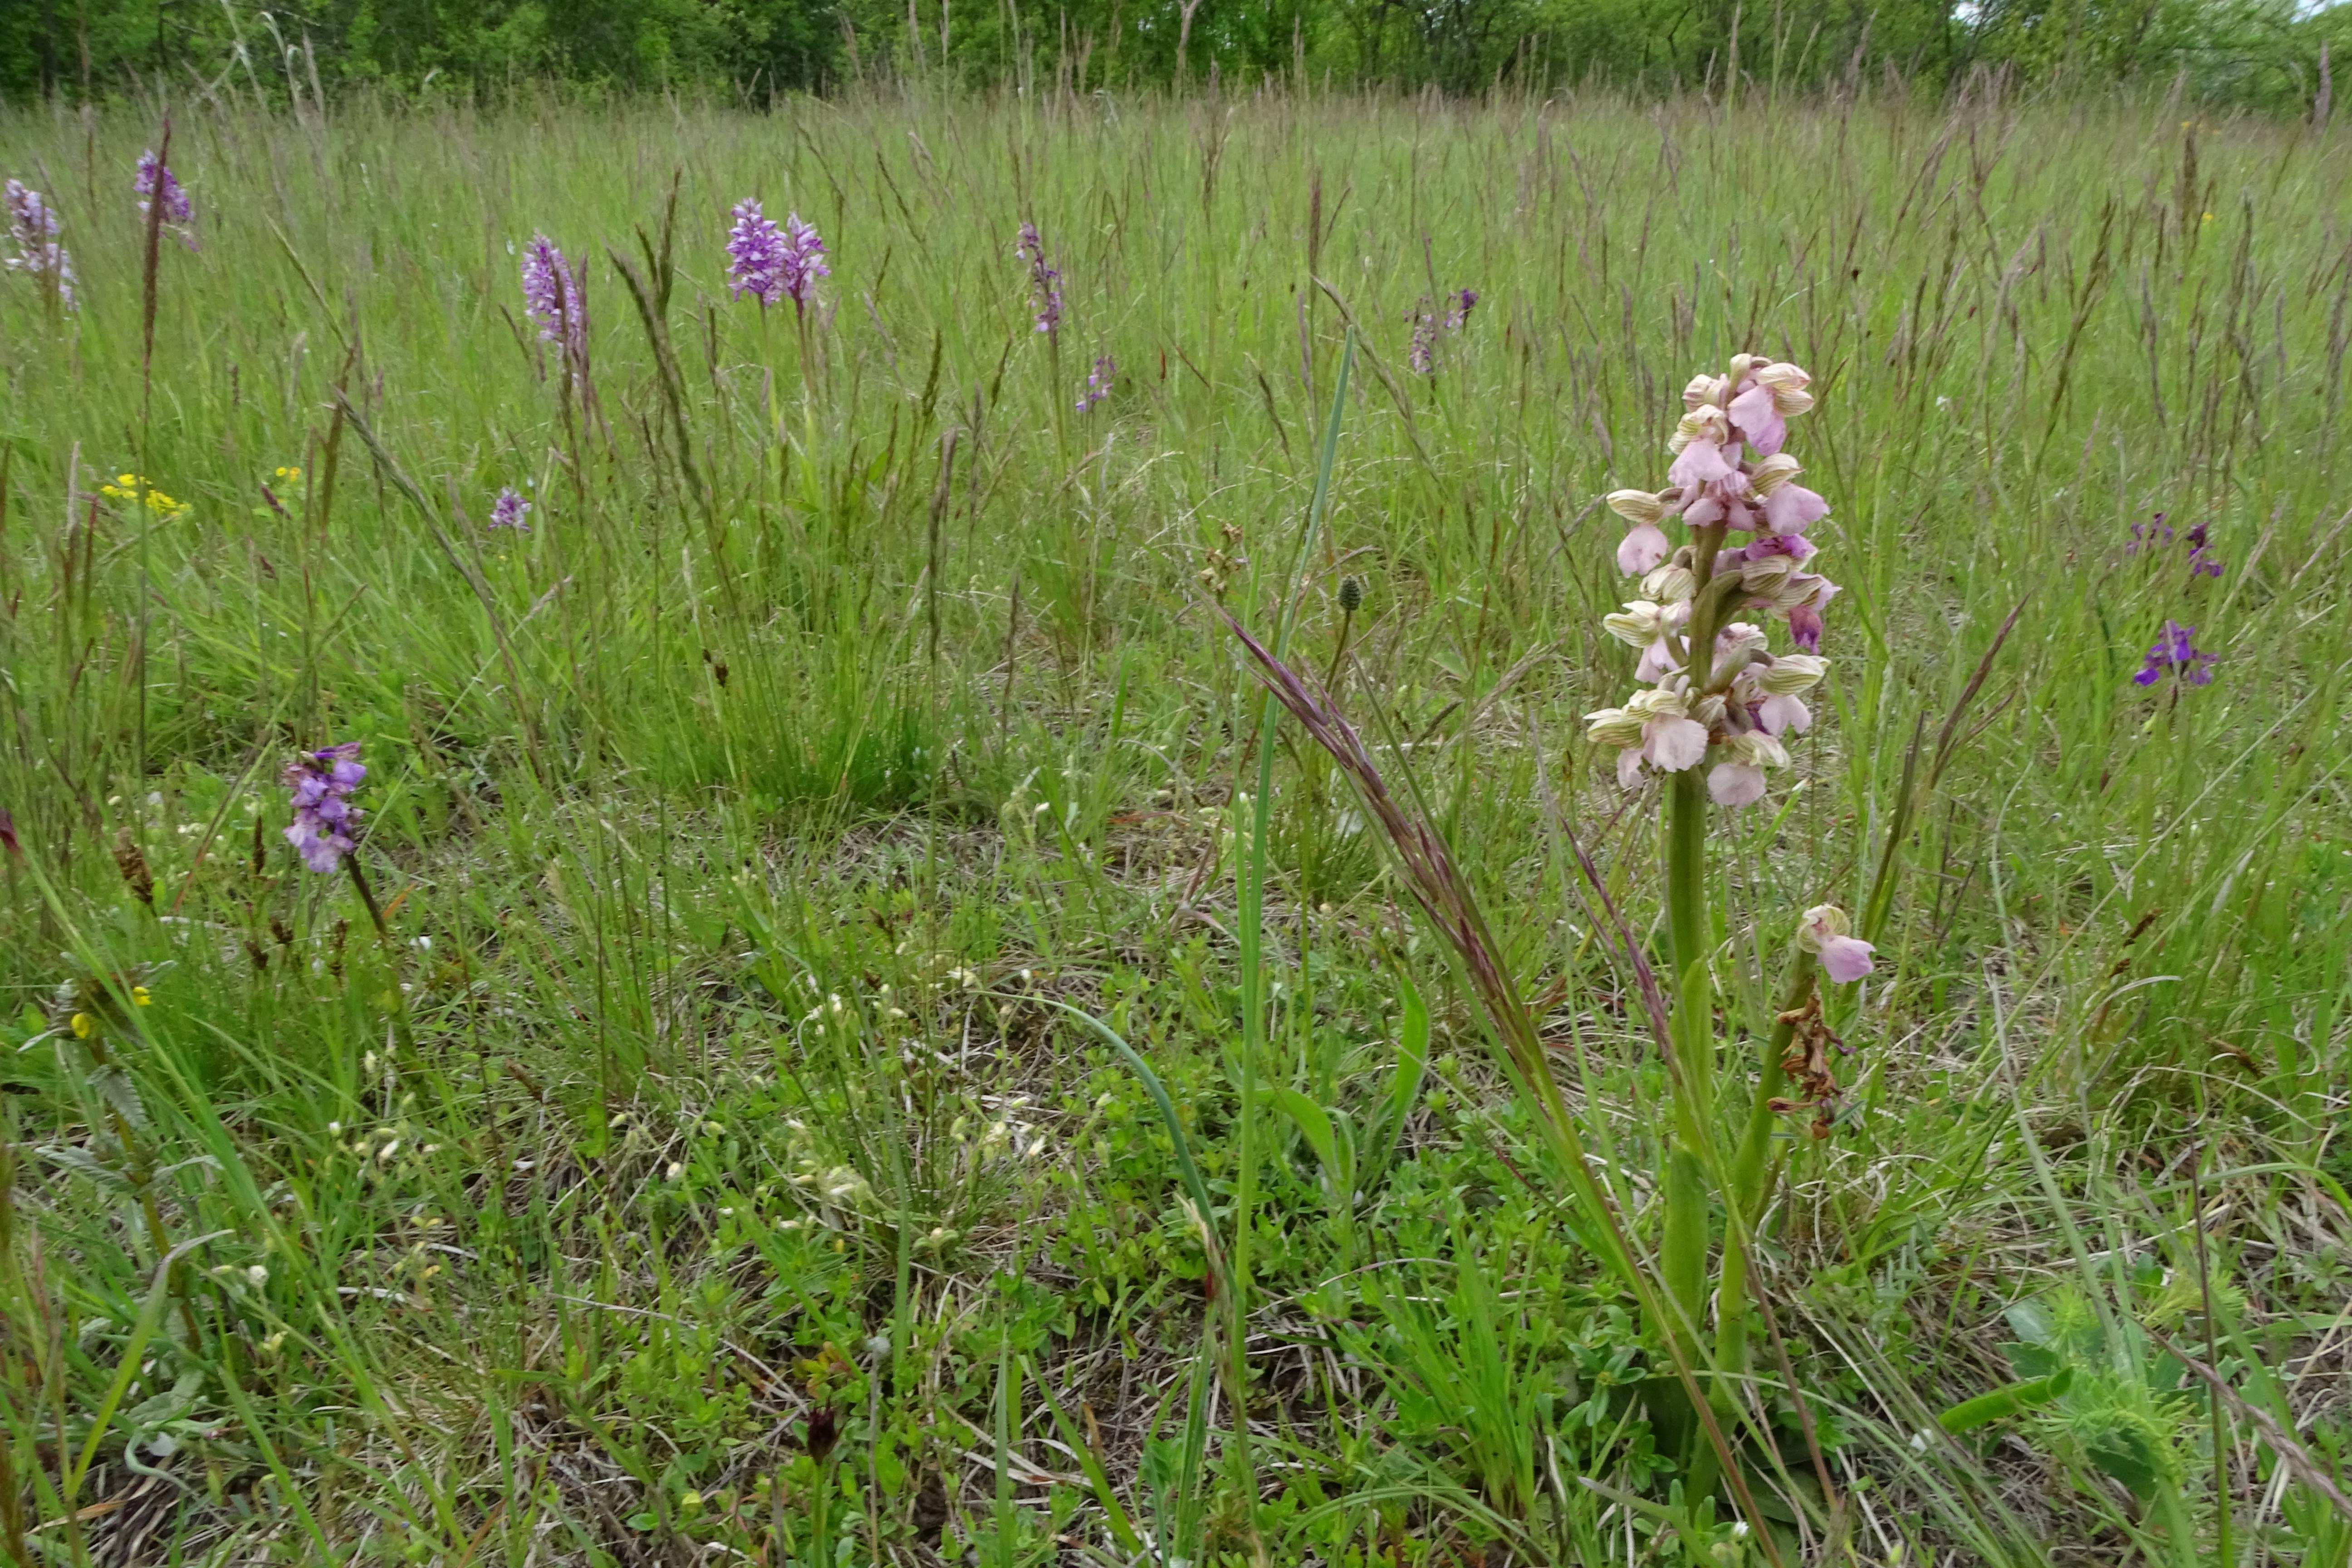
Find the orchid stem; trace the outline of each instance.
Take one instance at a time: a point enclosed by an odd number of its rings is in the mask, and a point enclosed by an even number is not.
[[[1706,951],[1708,917],[1705,868],[1707,800],[1700,770],[1692,767],[1671,775],[1665,838],[1669,952],[1675,982],[1672,1023],[1675,1054],[1674,1091],[1676,1103],[1666,1163],[1661,1266],[1675,1321],[1666,1326],[1697,1363],[1696,1335],[1705,1312],[1710,1207],[1700,1141],[1707,1136],[1712,1071],[1712,1001]]]
[[[1760,1220],[1768,1194],[1767,1167],[1778,1113],[1772,1106],[1786,1083],[1783,1063],[1795,1037],[1796,1015],[1803,1011],[1814,994],[1817,974],[1815,955],[1799,946],[1794,952],[1780,1006],[1759,1063],[1758,1080],[1740,1140],[1728,1173],[1725,1254],[1717,1299],[1717,1362],[1725,1373],[1736,1376],[1748,1367],[1749,1244],[1753,1226]]]
[[[394,1036],[403,1051],[414,1056],[415,1037],[407,1016],[401,979],[402,963],[400,950],[388,928],[388,922],[364,875],[355,852],[346,852],[340,858],[379,937],[388,960]]]

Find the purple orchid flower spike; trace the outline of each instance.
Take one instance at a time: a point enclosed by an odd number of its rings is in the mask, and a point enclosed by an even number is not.
[[[5,207],[9,235],[16,253],[5,261],[5,269],[23,272],[53,294],[63,310],[69,311],[76,308],[76,277],[69,254],[59,242],[61,225],[56,211],[40,194],[11,177],[0,188],[0,205]]]
[[[354,833],[361,814],[348,803],[368,771],[357,761],[361,746],[354,741],[300,754],[286,768],[281,780],[289,790],[294,819],[283,835],[312,872],[332,873],[356,847]]]
[[[2168,620],[2157,641],[2147,649],[2142,668],[2131,678],[2140,687],[2154,687],[2168,673],[2186,685],[2200,687],[2210,684],[2215,677],[2212,668],[2219,655],[2198,649],[2192,641],[2196,627]]]
[[[779,279],[783,294],[792,300],[797,310],[803,312],[814,299],[816,279],[830,276],[825,246],[814,226],[803,222],[795,212],[789,214],[782,233],[782,247],[779,262]]]
[[[2222,574],[2222,563],[2210,553],[2209,524],[2200,521],[2184,532],[2183,542],[2188,547],[2188,563],[2191,576],[2220,577]]]
[[[541,341],[558,344],[574,373],[586,374],[589,321],[584,293],[577,272],[563,254],[544,234],[538,234],[526,246],[520,267],[528,318],[538,327]]]
[[[726,247],[729,258],[729,285],[733,298],[751,297],[763,307],[779,302],[785,295],[785,278],[789,262],[787,240],[777,224],[764,216],[760,200],[748,197],[730,209],[734,221]]]
[[[1109,354],[1097,356],[1089,374],[1085,389],[1076,399],[1076,411],[1083,415],[1108,397],[1117,372],[1115,361]]]
[[[510,486],[501,489],[492,507],[488,525],[492,529],[528,532],[530,528],[526,519],[533,506]]]
[[[190,250],[199,248],[193,229],[193,203],[186,191],[168,165],[162,164],[152,148],[142,153],[132,185],[142,214],[149,213],[152,203],[161,203],[163,224],[171,228]]]
[[[1442,315],[1424,295],[1411,317],[1413,328],[1407,356],[1408,366],[1415,374],[1427,375],[1435,374],[1438,346],[1442,338],[1464,329],[1480,297],[1476,290],[1465,288],[1444,296],[1444,310]]]
[[[1049,264],[1040,234],[1034,222],[1023,222],[1016,244],[1016,255],[1028,264],[1034,331],[1039,333],[1052,334],[1058,329],[1063,309],[1059,270]]]

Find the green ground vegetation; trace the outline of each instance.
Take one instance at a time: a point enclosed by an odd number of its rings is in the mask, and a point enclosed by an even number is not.
[[[1092,98],[1038,86],[985,100],[911,89],[745,115],[680,107],[179,109],[169,157],[194,198],[194,248],[145,225],[129,187],[151,118],[56,110],[0,120],[0,168],[55,200],[79,308],[0,275],[0,974],[2,1549],[40,1563],[2346,1563],[2347,998],[2352,889],[2344,369],[2352,332],[2352,149],[2302,119],[2216,123],[2180,101],[1686,99]],[[1215,605],[1271,637],[1295,579],[1288,652],[1361,727],[1392,789],[1445,836],[1634,1249],[1656,1247],[1667,1085],[1631,960],[1664,954],[1658,792],[1623,793],[1578,721],[1628,689],[1608,489],[1661,482],[1683,383],[1747,347],[1808,365],[1820,403],[1799,434],[1838,599],[1814,727],[1766,803],[1718,825],[1711,965],[1727,1082],[1750,1081],[1796,910],[1890,889],[1875,976],[1830,1000],[1832,1099],[1781,1120],[1751,1256],[1766,1345],[1739,1381],[1727,1468],[1704,1450],[1644,1299],[1618,1274],[1479,1007],[1339,770],[1265,702]],[[820,226],[834,267],[806,313],[729,298],[727,208],[753,194]],[[362,745],[361,883],[294,859],[279,771],[300,747]],[[543,231],[583,268],[589,346],[575,361],[525,321],[518,251]],[[2132,679],[2168,621],[2216,655],[2210,684]],[[1059,326],[1034,330],[1024,219],[1060,273]],[[487,526],[505,487],[531,500],[527,533]]]

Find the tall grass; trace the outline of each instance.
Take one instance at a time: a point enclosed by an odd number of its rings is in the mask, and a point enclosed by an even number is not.
[[[203,249],[156,254],[152,403],[141,420],[146,231],[128,187],[155,127],[133,114],[0,120],[0,166],[56,199],[82,284],[78,315],[0,278],[0,621],[7,1051],[5,1538],[54,1561],[933,1561],[1415,1562],[2347,1560],[2337,1411],[2348,905],[2342,383],[2352,299],[2341,137],[2088,101],[1450,104],[1328,97],[963,100],[911,93],[736,116],[657,105],[423,113],[175,104],[171,159],[196,199]],[[1686,941],[1664,927],[1656,800],[1626,800],[1575,721],[1622,694],[1629,655],[1593,634],[1620,589],[1600,494],[1659,472],[1675,389],[1741,346],[1815,372],[1804,449],[1845,596],[1794,790],[1738,821],[1727,917]],[[1672,1091],[1609,900],[1650,966],[1700,947],[1729,1065],[1770,1046],[1784,911],[1831,900],[1862,912],[1899,847],[1875,978],[1831,1009],[1842,1098],[1827,1138],[1790,1118],[1756,1145],[1746,1357],[1724,1492],[1693,1475],[1673,1346],[1568,1177],[1604,1191],[1633,1258],[1660,1248]],[[1333,769],[1265,700],[1208,601],[1212,598],[1328,680],[1396,797],[1445,846],[1527,1027],[1510,1072],[1479,1050],[1478,994],[1437,952]],[[349,881],[304,874],[280,840],[286,754],[345,739],[366,748],[364,865],[392,939],[378,942]],[[725,295],[724,212],[747,193],[818,224],[835,266],[805,332]],[[515,250],[537,230],[589,261],[586,387],[522,323]],[[2168,618],[2220,655],[2210,687],[2130,679]],[[1033,332],[1015,230],[1034,219],[1064,275],[1059,333]],[[1481,302],[1417,374],[1408,350],[1426,303],[1467,286]],[[1936,737],[2020,599],[2017,625],[1948,750]],[[504,484],[534,497],[528,535],[484,526]],[[1110,400],[1077,413],[1079,366],[1118,360]],[[1542,1066],[1566,1123],[1511,1093]]]

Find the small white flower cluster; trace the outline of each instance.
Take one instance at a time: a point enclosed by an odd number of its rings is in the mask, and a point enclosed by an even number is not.
[[[441,1143],[423,1141],[412,1128],[402,1126],[379,1126],[371,1132],[360,1132],[340,1146],[355,1160],[362,1178],[372,1180],[391,1173],[397,1161],[417,1162],[440,1152]],[[327,1131],[340,1141],[346,1135],[341,1122],[329,1122]]]

